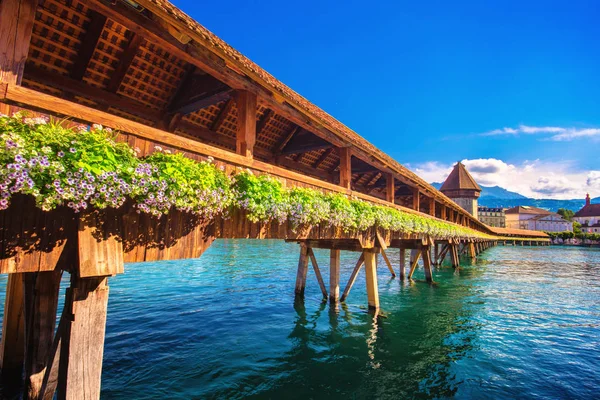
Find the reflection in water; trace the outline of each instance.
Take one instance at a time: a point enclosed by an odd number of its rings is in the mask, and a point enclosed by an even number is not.
[[[376,316],[367,311],[364,271],[359,275],[347,302],[334,308],[324,301],[312,270],[309,275],[304,302],[295,302],[293,295],[298,246],[277,241],[219,240],[198,260],[128,265],[125,274],[112,279],[103,370],[102,399],[192,399],[283,398],[287,399],[440,398],[598,398],[600,383],[600,330],[600,251],[592,249],[499,247],[486,251],[474,266],[464,265],[458,272],[445,265],[434,270],[435,285],[425,283],[422,269],[417,270],[414,283],[388,279],[387,267],[378,268],[382,312]],[[356,261],[356,254],[342,252],[342,281],[348,278]],[[318,250],[315,254],[324,267],[329,253]],[[390,248],[388,256],[395,261],[399,255]],[[326,282],[328,268],[322,268]]]

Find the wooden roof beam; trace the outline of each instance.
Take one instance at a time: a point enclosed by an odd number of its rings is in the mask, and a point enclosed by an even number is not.
[[[70,72],[70,78],[77,80],[81,80],[84,76],[88,66],[103,32],[107,20],[106,16],[92,10],[90,12],[91,16],[87,31],[81,43],[81,45],[78,51],[78,56],[74,63]]]
[[[106,90],[112,93],[116,93],[119,89],[127,72],[139,50],[144,39],[140,34],[133,33],[127,46],[123,51],[120,62],[113,73],[111,78],[107,86]]]
[[[284,149],[294,136],[302,130],[303,129],[295,125],[290,130],[282,139],[278,144],[275,149],[274,153],[278,155],[281,154],[282,150]]]
[[[235,104],[234,98],[230,97],[223,106],[220,110],[217,116],[211,125],[211,130],[217,132],[220,128],[227,117]]]
[[[330,174],[326,172],[320,170],[314,169],[304,164],[289,159],[282,155],[277,157],[277,164],[290,169],[294,169],[303,173],[314,176],[329,182],[333,181],[334,177]]]
[[[326,160],[333,151],[334,149],[332,146],[331,148],[325,149],[325,150],[317,160],[313,163],[312,167],[316,169]]]
[[[180,87],[180,89],[168,107],[167,112],[171,114],[179,113],[185,115],[192,113],[196,111],[226,100],[230,97],[230,88],[210,75],[206,74],[199,76],[193,72],[188,74]]]
[[[271,109],[267,108],[259,120],[257,124],[256,130],[257,140],[258,140],[261,134],[275,116],[275,112]]]
[[[112,106],[131,114],[136,115],[150,121],[157,123],[158,119],[156,113],[144,104],[140,103],[133,99],[126,98],[114,93],[108,92],[98,88],[90,86],[83,82],[68,77],[39,67],[30,63],[26,66],[27,78],[51,87],[59,88],[71,94],[89,99],[99,104],[105,108]]]

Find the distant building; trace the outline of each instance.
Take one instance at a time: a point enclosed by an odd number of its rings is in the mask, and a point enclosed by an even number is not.
[[[561,215],[539,208],[528,206],[518,206],[505,210],[506,220],[506,227],[516,229],[524,229],[542,231],[554,232],[573,231],[573,223],[564,219]]]
[[[506,216],[503,208],[495,208],[479,206],[478,209],[478,219],[482,222],[489,226],[494,227],[499,227],[503,228],[506,227]]]
[[[458,162],[439,190],[476,218],[478,218],[478,199],[482,190],[469,173],[461,162]]]
[[[587,233],[600,233],[600,204],[591,204],[591,199],[588,193],[586,197],[586,202],[585,206],[581,209],[574,215],[573,220],[580,223],[582,232]]]

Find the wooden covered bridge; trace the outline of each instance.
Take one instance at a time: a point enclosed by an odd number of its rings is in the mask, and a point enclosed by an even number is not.
[[[548,238],[537,232],[507,232],[490,229],[429,184],[283,84],[165,0],[0,0],[0,113],[7,114],[23,109],[87,124],[97,123],[118,130],[118,139],[140,149],[140,156],[151,154],[158,145],[199,161],[211,157],[228,172],[240,167],[278,178],[288,187],[307,187],[330,193],[340,193],[461,228],[461,235],[436,235],[376,228],[348,231],[325,225],[296,228],[281,222],[255,223],[248,220],[243,210],[234,210],[228,218],[218,216],[209,221],[175,210],[159,218],[137,213],[129,206],[77,214],[65,207],[48,212],[41,211],[28,196],[14,196],[10,208],[0,212],[0,273],[9,273],[0,354],[4,383],[25,376],[24,392],[32,399],[51,398],[57,389],[59,398],[97,399],[99,395],[108,294],[107,277],[124,272],[124,263],[199,257],[215,238],[276,238],[300,242],[296,293],[303,293],[311,260],[324,295],[334,302],[345,299],[362,265],[366,271],[369,307],[378,309],[376,255],[381,253],[392,275],[395,267],[384,251],[389,247],[400,248],[400,275],[412,275],[421,257],[428,281],[432,279],[431,265],[447,258],[458,268],[461,251],[473,256],[500,241],[528,241],[545,244]],[[340,296],[340,250],[359,251],[359,260],[344,293]],[[329,290],[323,282],[311,248],[331,249]],[[72,275],[63,313],[55,333],[59,284],[63,270]]]

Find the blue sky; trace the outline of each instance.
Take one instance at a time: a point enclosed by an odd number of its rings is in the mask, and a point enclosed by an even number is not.
[[[338,2],[316,1],[293,2],[267,1],[200,2],[179,0],[174,3],[223,39],[298,92],[325,110],[402,163],[408,165],[430,181],[442,179],[453,162],[466,159],[476,177],[484,184],[499,184],[530,196],[563,198],[582,197],[586,190],[600,197],[600,94],[600,25],[598,21],[600,1],[543,2],[503,1],[441,2],[353,1]]]

